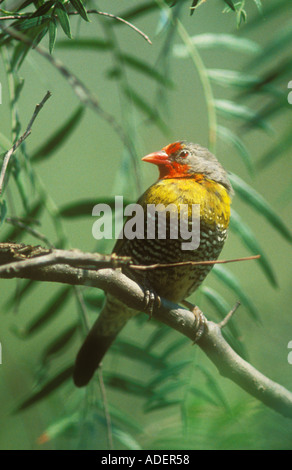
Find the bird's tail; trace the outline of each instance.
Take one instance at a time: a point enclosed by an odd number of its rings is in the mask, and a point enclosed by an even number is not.
[[[99,366],[105,354],[120,331],[125,325],[129,318],[136,312],[130,309],[115,298],[108,295],[105,305],[101,313],[89,332],[77,355],[74,368],[73,377],[74,382],[77,387],[86,386],[91,379],[95,371]]]

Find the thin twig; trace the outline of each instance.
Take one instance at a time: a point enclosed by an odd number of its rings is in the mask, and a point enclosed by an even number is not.
[[[26,138],[30,135],[32,130],[32,126],[37,116],[47,100],[51,97],[51,93],[52,92],[48,91],[40,103],[36,105],[34,112],[30,121],[23,135],[16,141],[11,149],[7,151],[5,155],[4,154],[4,158],[1,170],[0,179],[0,195],[2,192],[2,190],[5,176],[8,165],[11,157],[16,150]]]
[[[148,43],[152,45],[152,43],[148,36],[138,28],[134,25],[126,20],[120,17],[110,13],[98,11],[98,10],[93,9],[91,10],[87,10],[86,14],[96,14],[114,19],[127,25],[128,26],[143,37]],[[14,15],[8,15],[0,17],[0,21],[3,20],[29,19],[33,13],[29,14],[26,14],[22,15],[18,14]],[[79,15],[79,11],[73,11],[71,12],[67,12],[68,15]],[[59,16],[55,15],[54,15],[56,19]]]
[[[260,258],[260,255],[255,255],[253,256],[245,257],[241,258],[225,260],[217,260],[195,261],[188,261],[172,263],[158,264],[160,263],[149,265],[137,265],[131,264],[130,267],[131,269],[144,271],[158,269],[168,268],[180,266],[185,266],[189,265],[193,266],[200,265],[205,265],[224,264],[234,262],[248,261]]]
[[[143,32],[131,23],[124,19],[120,17],[110,13],[103,12],[96,10],[88,10],[87,13],[90,14],[96,14],[111,18],[116,20],[125,24],[142,36],[148,43],[152,45],[152,43],[148,36]],[[67,14],[70,14],[75,15],[79,13],[75,11],[74,12],[70,12]]]
[[[241,304],[240,301],[237,301],[234,306],[230,311],[218,325],[220,328],[221,329],[225,327],[233,315]]]

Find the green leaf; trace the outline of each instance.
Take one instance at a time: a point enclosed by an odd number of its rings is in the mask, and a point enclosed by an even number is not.
[[[230,34],[221,34],[205,33],[191,37],[192,43],[197,47],[201,49],[218,48],[223,49],[221,48],[229,49],[235,52],[240,52],[252,54],[259,54],[262,49],[257,43],[249,39]],[[189,51],[187,46],[182,44],[178,44],[174,46],[174,55],[180,58],[184,58],[189,57]]]
[[[18,331],[21,337],[27,337],[34,333],[47,324],[47,322],[52,320],[57,314],[69,299],[69,295],[72,291],[71,285],[66,287],[59,289],[58,293],[50,300],[36,317],[24,328]]]
[[[40,43],[43,38],[47,33],[49,29],[49,21],[48,19],[45,25],[44,23],[44,25],[40,32],[38,33],[33,42],[33,47],[35,47]]]
[[[226,118],[232,118],[230,119],[236,118],[242,120],[246,122],[262,129],[266,131],[271,131],[271,127],[264,119],[259,117],[259,114],[254,111],[250,108],[244,105],[239,104],[233,101],[227,100],[214,100],[215,107],[219,114]]]
[[[200,292],[211,302],[218,312],[220,316],[221,319],[224,318],[231,309],[227,302],[225,300],[218,292],[211,288],[209,287],[203,286],[200,288]]]
[[[209,394],[200,388],[194,387],[190,387],[188,391],[189,393],[193,394],[196,398],[197,399],[203,399],[203,401],[208,403],[214,406],[218,406],[218,401],[216,400]]]
[[[63,4],[57,1],[54,11],[56,15],[57,15],[61,26],[64,32],[68,37],[70,39],[72,39],[70,23],[69,17],[65,8]]]
[[[78,12],[83,19],[88,22],[90,21],[87,14],[86,10],[82,1],[83,0],[70,0],[70,2],[73,6]]]
[[[15,70],[20,67],[24,59],[29,51],[31,47],[30,45],[19,43],[14,49],[11,61],[11,69],[14,70]]]
[[[94,206],[100,203],[104,203],[108,205],[114,212],[115,208],[115,200],[112,198],[108,198],[104,198],[88,199],[81,201],[75,201],[68,204],[60,208],[59,213],[62,217],[67,218],[71,218],[88,216],[92,216],[92,210]],[[124,199],[123,202],[124,206],[129,204],[130,202]]]
[[[113,351],[117,351],[124,356],[143,362],[148,365],[154,368],[158,368],[160,369],[165,367],[165,361],[161,359],[158,355],[147,351],[139,345],[118,339],[112,346],[111,348]]]
[[[258,127],[258,123],[264,120],[266,121],[267,118],[275,117],[276,114],[279,113],[286,111],[290,112],[290,106],[287,99],[287,93],[282,91],[281,95],[279,92],[278,98],[269,103],[258,113],[255,116],[248,124],[248,128],[257,127]]]
[[[50,55],[51,53],[52,55],[55,44],[57,33],[57,23],[55,18],[53,17],[52,17],[49,24],[49,47]]]
[[[31,16],[31,18],[42,16],[46,14],[51,8],[54,4],[55,2],[54,0],[50,0],[48,1],[47,1],[38,8]]]
[[[33,18],[21,22],[19,29],[24,30],[28,29],[26,36],[31,40],[31,44],[27,44],[21,43],[17,45],[14,49],[11,64],[11,69],[19,69],[23,62],[26,56],[30,49],[38,45],[48,30],[48,19],[41,17]]]
[[[9,150],[13,145],[11,141],[5,135],[0,132],[0,146],[2,147],[5,152]]]
[[[35,7],[38,8],[43,4],[45,0],[34,0],[34,2],[33,2]]]
[[[47,345],[45,349],[42,354],[41,361],[44,364],[48,362],[51,358],[53,356],[60,352],[63,349],[67,346],[69,342],[74,336],[78,329],[78,327],[76,323],[75,325],[71,326],[60,333],[59,333],[57,337]]]
[[[245,73],[233,70],[223,69],[208,69],[207,72],[210,79],[214,82],[221,85],[238,87],[241,88],[250,88],[251,86],[255,86],[260,83],[260,79],[258,75]]]
[[[54,134],[50,136],[44,144],[31,155],[31,160],[35,162],[36,161],[40,161],[47,158],[61,146],[69,137],[74,130],[77,125],[80,121],[84,113],[85,109],[83,106],[79,106],[67,120]]]
[[[38,286],[38,282],[34,280],[22,280],[22,281],[21,285],[17,284],[15,291],[8,300],[6,304],[6,309],[9,310],[17,303],[17,305],[30,293],[32,289]]]
[[[244,24],[245,23],[247,19],[247,14],[243,7],[243,3],[239,9],[238,8],[237,15],[237,27],[239,27],[243,21]]]
[[[134,450],[142,450],[142,448],[138,442],[129,433],[117,428],[118,427],[114,426],[112,432],[113,432],[113,436],[123,444],[127,449]]]
[[[25,177],[24,178],[24,173],[20,170],[20,166],[19,161],[15,158],[14,162],[13,174],[15,183],[16,183],[19,194],[21,198],[24,209],[27,211],[29,210],[28,200],[27,196],[28,190],[28,183]]]
[[[34,219],[38,217],[44,208],[44,205],[42,200],[38,200],[32,207],[29,211],[26,212],[24,216],[28,219]],[[24,232],[22,227],[17,226],[12,229],[6,236],[6,240],[16,240],[23,236],[25,232]]]
[[[84,296],[84,301],[87,306],[97,311],[103,306],[105,299],[105,295],[103,291],[99,291],[96,293],[97,292],[91,293],[85,293]]]
[[[172,330],[166,325],[162,325],[158,327],[160,328],[156,328],[150,336],[145,346],[146,351],[150,350],[149,351],[162,341],[163,341],[166,336],[170,334]]]
[[[285,103],[287,103],[287,99],[286,90],[284,91],[278,86],[273,86],[279,82],[280,82],[280,86],[284,83],[286,86],[286,80],[284,81],[285,78],[287,78],[287,83],[291,76],[292,68],[292,62],[291,58],[287,58],[276,65],[274,65],[262,75],[259,79],[258,83],[256,83],[250,88],[250,93],[255,93],[265,91],[267,91],[274,95],[276,98],[281,97],[285,97]]]
[[[21,3],[18,5],[17,6],[15,11],[19,11],[25,8],[35,2],[33,1],[35,0],[26,0],[22,3]]]
[[[142,96],[136,93],[133,89],[128,87],[124,87],[124,92],[127,97],[129,97],[136,106],[139,109],[145,114],[147,118],[151,123],[155,123],[160,130],[166,135],[170,134],[169,133],[169,129],[166,123],[162,120],[158,114],[157,110],[147,103]]]
[[[292,128],[290,127],[280,138],[278,142],[273,146],[262,156],[257,164],[259,168],[263,168],[270,164],[287,152],[289,151],[292,145]]]
[[[190,15],[192,16],[195,11],[197,5],[199,0],[193,0],[192,3],[190,11]]]
[[[167,383],[154,390],[152,394],[147,401],[144,408],[148,412],[160,408],[167,406],[169,406],[170,402],[168,395],[178,391],[180,393],[182,393],[180,389],[186,386],[186,381],[182,380],[178,380],[170,382],[168,380]]]
[[[292,235],[288,228],[282,220],[277,213],[270,205],[258,192],[236,175],[232,173],[229,173],[229,177],[233,187],[237,194],[247,203],[260,214],[265,217],[268,222],[285,238],[289,241],[292,241]]]
[[[103,376],[105,384],[123,391],[129,393],[131,393],[137,396],[142,396],[148,398],[151,393],[151,389],[146,385],[140,381],[135,380],[129,377],[123,376],[119,374],[108,373],[104,372]]]
[[[81,49],[104,50],[109,50],[113,49],[113,44],[111,41],[97,38],[93,39],[89,38],[83,38],[79,39],[71,39],[73,40],[69,42],[66,40],[61,40],[57,42],[56,47],[56,48],[71,49],[78,51]]]
[[[0,228],[4,222],[6,217],[7,211],[6,201],[4,200],[0,200]]]
[[[233,0],[224,0],[225,3],[234,11],[236,11],[234,4],[233,5]]]
[[[200,291],[208,300],[215,308],[217,311],[220,319],[223,319],[228,314],[231,309],[229,304],[226,301],[219,293],[219,292],[211,288],[206,286],[201,286]],[[233,318],[231,318],[229,323],[228,321],[228,327],[229,325],[230,329],[236,337],[238,336],[238,332],[234,324]]]
[[[156,1],[147,1],[142,4],[137,6],[133,7],[127,11],[121,13],[119,16],[126,20],[130,20],[146,13],[148,13],[159,8],[159,6]],[[117,22],[116,24],[117,26],[121,26],[122,22]]]
[[[185,360],[184,360],[173,363],[170,365],[157,375],[157,377],[150,381],[149,388],[152,389],[156,387],[171,377],[172,378],[176,377],[181,373],[184,368],[193,362],[191,359],[187,359]]]
[[[279,0],[276,2],[270,2],[272,3],[265,2],[264,15],[264,19],[267,25],[269,20],[274,20],[280,15],[284,15],[288,18],[291,11],[291,0]],[[245,27],[245,31],[248,31],[258,26],[263,24],[263,19],[261,15],[254,15],[253,18],[250,18],[249,21]],[[285,10],[290,10],[290,11],[286,12]],[[283,18],[280,20],[283,21]],[[256,1],[258,0],[253,0]]]
[[[223,126],[217,125],[217,135],[225,142],[234,146],[250,174],[254,174],[254,165],[250,154],[248,150],[245,145],[240,138],[229,129]]]
[[[168,345],[162,353],[160,357],[161,359],[166,360],[167,360],[172,353],[176,353],[179,349],[187,344],[189,344],[189,339],[184,336],[182,336],[174,341],[169,345]]]
[[[265,62],[270,61],[274,58],[278,58],[278,54],[283,52],[285,48],[289,48],[291,44],[292,36],[292,31],[291,24],[289,23],[282,27],[279,31],[277,35],[267,44],[262,52],[256,58],[249,67],[257,67]]]
[[[243,242],[253,254],[259,254],[262,256],[257,260],[271,284],[275,287],[277,286],[277,282],[275,274],[273,269],[268,259],[257,240],[255,235],[248,225],[244,222],[240,216],[232,209],[231,212],[230,226],[231,230],[238,234]]]
[[[21,95],[21,93],[24,87],[25,82],[24,78],[22,78],[18,76],[16,74],[13,76],[14,82],[14,103],[16,103],[19,99]],[[19,123],[19,133],[20,131],[20,127],[21,125],[19,121]]]
[[[135,431],[136,435],[141,434],[145,431],[142,424],[141,421],[135,420],[132,414],[129,415],[123,410],[119,407],[119,403],[116,403],[116,406],[109,402],[108,405],[108,410],[111,417],[115,422],[121,423],[124,427],[129,428]],[[98,400],[94,403],[94,407],[98,408],[104,415],[104,404],[102,400]]]
[[[258,9],[258,11],[262,14],[263,12],[263,8],[261,0],[254,0],[254,2],[256,5]]]
[[[252,318],[257,321],[260,321],[260,318],[258,312],[251,299],[246,295],[244,290],[240,283],[234,274],[232,273],[222,265],[217,264],[213,266],[212,272],[215,276],[236,294],[243,305],[245,305],[249,312]]]
[[[79,412],[72,413],[72,415],[65,417],[53,422],[50,426],[48,426],[41,436],[37,439],[38,444],[42,444],[56,438],[72,428],[78,427],[80,420],[80,416]]]
[[[214,379],[213,373],[210,372],[207,368],[202,365],[198,364],[197,367],[205,377],[208,390],[217,402],[218,403],[224,406],[224,407],[229,413],[230,409],[230,408],[225,396],[218,384],[217,380]]]
[[[52,393],[54,391],[59,388],[62,384],[70,379],[72,380],[72,376],[74,367],[73,365],[64,369],[54,377],[45,384],[39,388],[32,394],[26,399],[18,405],[14,412],[16,413],[22,411],[35,404]]]
[[[48,20],[40,17],[30,17],[30,18],[19,20],[15,22],[14,27],[18,26],[17,27],[17,30],[22,31],[28,30],[30,31],[27,31],[32,33],[30,37],[34,36],[34,27],[35,29],[38,27]]]
[[[162,398],[161,401],[157,402],[146,403],[144,407],[144,412],[147,413],[152,412],[156,410],[162,410],[163,408],[170,407],[178,407],[182,405],[181,399],[168,399]]]
[[[162,74],[158,72],[156,68],[148,64],[143,60],[142,60],[130,55],[121,53],[119,56],[120,61],[125,64],[128,65],[134,69],[141,72],[145,75],[147,75],[160,83],[166,85],[164,86],[172,87],[174,86],[173,82],[163,75]]]

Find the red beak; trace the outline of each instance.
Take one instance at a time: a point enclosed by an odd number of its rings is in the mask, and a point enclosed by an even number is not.
[[[158,165],[162,165],[170,161],[168,159],[168,154],[163,150],[159,150],[161,151],[154,152],[147,155],[142,158],[142,161],[149,162]]]

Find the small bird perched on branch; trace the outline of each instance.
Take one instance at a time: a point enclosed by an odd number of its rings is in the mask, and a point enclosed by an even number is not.
[[[188,261],[196,261],[217,260],[226,239],[230,215],[231,198],[233,191],[226,172],[213,154],[201,145],[180,141],[168,145],[161,150],[145,156],[141,160],[158,165],[159,179],[140,198],[137,203],[143,207],[144,224],[154,223],[155,234],[147,237],[148,232],[134,238],[119,238],[112,252],[121,256],[130,256],[135,265],[145,265],[173,263]],[[116,298],[108,294],[103,310],[88,334],[77,356],[73,377],[76,387],[84,386],[89,382],[111,344],[129,319],[138,312],[129,308]],[[212,265],[194,265],[186,265],[142,271],[136,271],[126,268],[125,273],[145,288],[145,298],[151,311],[154,301],[160,296],[176,303],[181,302],[197,289],[211,269]],[[199,237],[197,245],[191,249],[183,248],[186,238],[183,234],[178,232],[178,223],[181,227],[182,218],[186,219],[185,231],[193,234],[196,221],[192,212],[193,205],[199,205]],[[159,228],[163,228],[159,216],[159,211],[165,212],[165,237],[159,237]],[[161,208],[149,217],[148,207]],[[173,225],[175,211],[177,215],[177,223]]]

